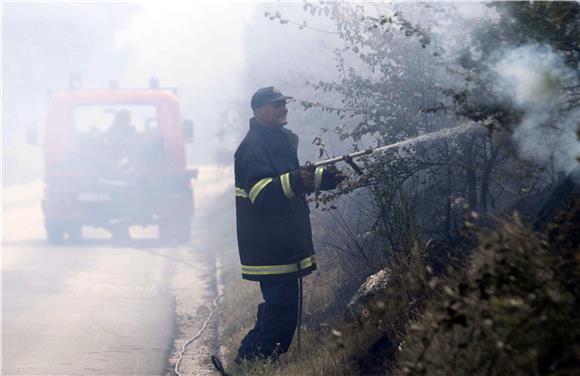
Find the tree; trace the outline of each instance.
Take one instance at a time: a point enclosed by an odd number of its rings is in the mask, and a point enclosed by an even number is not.
[[[502,211],[524,196],[534,194],[556,175],[549,160],[540,165],[521,158],[512,134],[529,115],[528,111],[496,89],[497,74],[494,70],[502,57],[497,51],[508,51],[531,42],[549,43],[571,68],[578,65],[578,3],[492,3],[498,17],[466,20],[450,5],[347,5],[338,3],[304,4],[304,11],[333,20],[342,45],[334,51],[339,79],[306,83],[323,95],[330,93],[341,97],[341,107],[304,105],[306,109],[321,108],[342,121],[340,125],[322,131],[337,134],[341,140],[350,141],[354,150],[370,145],[386,145],[463,122],[474,124],[474,130],[452,138],[407,146],[383,155],[366,158],[363,162],[367,173],[359,184],[366,186],[376,206],[374,230],[393,251],[401,251],[414,241],[435,239],[446,244],[454,244],[462,239],[461,230],[466,214],[474,210],[483,214]],[[471,43],[449,52],[441,33],[434,32],[450,19],[453,25],[465,28],[465,38]],[[567,119],[578,99],[572,88],[566,102],[569,106],[561,115]],[[268,15],[284,24],[309,25],[285,19],[280,13]],[[393,214],[398,210],[412,211],[405,221]],[[330,202],[340,195],[321,196],[323,202]],[[347,187],[342,193],[348,193],[355,187]],[[420,24],[413,24],[412,19],[422,20]]]

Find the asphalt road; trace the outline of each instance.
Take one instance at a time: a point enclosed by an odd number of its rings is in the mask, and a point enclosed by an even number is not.
[[[200,223],[209,207],[198,202],[211,202],[211,196],[228,188],[229,177],[226,171],[207,168],[200,171],[200,180],[196,184],[196,216],[193,245],[174,248],[157,247],[145,237],[154,236],[154,229],[147,229],[135,234],[140,240],[130,245],[113,246],[104,232],[85,230],[84,235],[92,238],[79,245],[51,246],[45,242],[40,208],[41,182],[3,189],[2,306],[2,375],[168,375],[181,343],[196,332],[207,315],[215,293],[213,261],[206,250],[212,239],[202,236],[207,223]],[[196,359],[194,343],[187,360],[187,372],[210,374],[207,359]]]

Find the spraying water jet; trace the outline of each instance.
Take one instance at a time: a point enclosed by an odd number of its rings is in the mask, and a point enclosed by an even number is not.
[[[380,152],[400,147],[401,146],[443,138],[462,133],[472,128],[477,124],[474,123],[466,123],[453,128],[449,128],[434,132],[420,135],[419,136],[404,140],[391,144],[374,148],[370,148],[345,155],[313,163],[309,162],[306,163],[307,168],[314,170],[317,168],[335,164],[335,163],[343,161],[351,166],[357,174],[361,175],[364,173],[360,168],[353,160],[355,158]]]

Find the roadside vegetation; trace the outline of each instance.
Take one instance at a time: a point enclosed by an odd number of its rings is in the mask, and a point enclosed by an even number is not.
[[[298,98],[308,116],[334,120],[337,126],[313,130],[321,136],[309,146],[320,150],[319,156],[327,155],[326,145],[340,143],[346,150],[391,144],[462,124],[469,130],[440,139],[407,145],[361,160],[365,175],[351,178],[339,191],[311,197],[314,234],[321,271],[305,279],[305,314],[302,331],[302,352],[294,346],[277,364],[258,362],[232,367],[238,344],[253,323],[260,290],[255,283],[239,282],[239,266],[231,253],[222,254],[226,294],[222,301],[221,343],[225,360],[235,375],[372,375],[376,374],[417,375],[570,375],[580,373],[579,266],[580,204],[578,146],[580,135],[580,81],[578,66],[580,59],[580,4],[573,2],[506,2],[487,5],[490,17],[466,18],[452,6],[432,4],[375,4],[371,6],[330,3],[305,3],[304,11],[333,21],[342,47],[334,50],[338,80],[329,82],[306,79],[304,85],[321,98],[317,103]],[[382,274],[385,284],[354,307],[348,303],[368,276]],[[266,13],[266,17],[287,27],[309,28],[307,23],[287,18],[281,13]]]
[[[365,313],[354,320],[347,320],[341,315],[322,316],[329,320],[317,322],[314,317],[304,323],[302,353],[298,352],[295,345],[278,363],[258,362],[250,363],[232,370],[238,375],[372,375],[376,374],[425,375],[473,374],[477,375],[532,374],[573,375],[579,371],[578,346],[580,335],[578,320],[578,235],[580,231],[580,201],[576,202],[542,233],[535,233],[516,217],[501,221],[493,232],[481,233],[481,244],[473,250],[466,267],[449,270],[444,274],[436,277],[426,261],[426,249],[415,249],[404,256],[395,258],[385,266],[392,278],[387,288],[367,302]],[[235,286],[225,299],[224,311],[235,314],[226,319],[222,335],[230,364],[241,339],[253,324],[255,306],[259,291],[249,283]],[[331,279],[318,278],[306,288],[310,297],[306,303],[306,311],[330,298],[325,287],[331,286]]]

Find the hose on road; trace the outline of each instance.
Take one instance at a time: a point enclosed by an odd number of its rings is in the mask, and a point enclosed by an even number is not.
[[[174,368],[174,373],[178,376],[183,376],[179,371],[179,366],[183,357],[183,355],[188,345],[189,345],[196,340],[203,334],[210,322],[213,317],[217,311],[219,299],[223,296],[223,293],[216,296],[212,303],[214,308],[212,310],[200,329],[196,335],[188,340],[186,343],[184,343],[180,351],[179,356]]]

